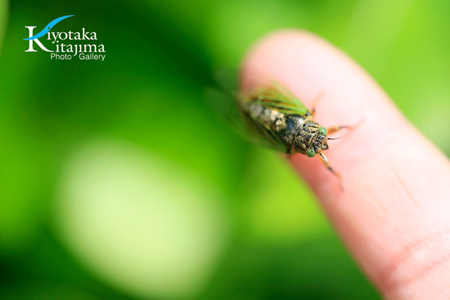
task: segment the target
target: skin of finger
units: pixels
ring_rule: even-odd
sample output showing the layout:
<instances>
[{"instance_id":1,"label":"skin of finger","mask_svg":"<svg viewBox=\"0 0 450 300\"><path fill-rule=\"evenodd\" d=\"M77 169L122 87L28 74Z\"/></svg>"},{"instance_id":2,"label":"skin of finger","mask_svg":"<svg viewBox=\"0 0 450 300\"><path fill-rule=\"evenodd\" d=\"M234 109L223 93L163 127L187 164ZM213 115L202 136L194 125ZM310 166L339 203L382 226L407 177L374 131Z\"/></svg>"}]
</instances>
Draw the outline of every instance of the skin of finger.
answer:
<instances>
[{"instance_id":1,"label":"skin of finger","mask_svg":"<svg viewBox=\"0 0 450 300\"><path fill-rule=\"evenodd\" d=\"M311 34L292 30L285 30L271 34L253 47L244 61L241 77L242 89L247 90L259 85L267 79L279 81L310 107L318 94L324 94L316 107L315 121L324 126L360 124L351 131L342 130L332 136L342 136L341 140L329 141L330 149L325 152L334 168L341 174L344 191L340 192L338 181L321 163L318 158L311 158L298 154L289 157L292 165L310 185L318 197L324 209L349 249L364 271L386 297L393 299L425 299L420 297L429 297L428 290L450 299L450 288L441 280L429 282L436 276L450 280L450 241L448 237L450 222L448 215L450 211L450 165L446 157L428 141L405 119L382 89L354 62L330 44Z\"/></svg>"}]
</instances>

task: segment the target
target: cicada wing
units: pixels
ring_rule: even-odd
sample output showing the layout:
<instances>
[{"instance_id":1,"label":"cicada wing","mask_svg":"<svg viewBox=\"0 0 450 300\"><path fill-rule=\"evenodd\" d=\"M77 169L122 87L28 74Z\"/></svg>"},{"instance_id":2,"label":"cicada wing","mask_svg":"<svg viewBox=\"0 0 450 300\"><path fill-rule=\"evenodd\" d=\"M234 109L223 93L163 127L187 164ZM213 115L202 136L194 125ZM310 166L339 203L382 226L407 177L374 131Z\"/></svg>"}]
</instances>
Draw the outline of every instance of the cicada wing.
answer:
<instances>
[{"instance_id":1,"label":"cicada wing","mask_svg":"<svg viewBox=\"0 0 450 300\"><path fill-rule=\"evenodd\" d=\"M274 88L280 93L285 96L285 99L298 110L301 110L305 112L309 112L308 108L307 108L301 100L297 97L288 89L280 83L275 81L274 83L273 81Z\"/></svg>"},{"instance_id":2,"label":"cicada wing","mask_svg":"<svg viewBox=\"0 0 450 300\"><path fill-rule=\"evenodd\" d=\"M236 131L241 134L245 136L248 134L246 126L243 121L242 113L239 109L236 99L229 94L218 90L213 88L208 88L205 92L205 98L208 105L220 116L232 124Z\"/></svg>"},{"instance_id":3,"label":"cicada wing","mask_svg":"<svg viewBox=\"0 0 450 300\"><path fill-rule=\"evenodd\" d=\"M270 87L255 89L249 93L248 97L258 105L263 106L267 108L275 109L280 112L289 115L306 115L311 114L307 108L300 99L299 99L294 95L286 88L278 82L272 82L272 86Z\"/></svg>"},{"instance_id":4,"label":"cicada wing","mask_svg":"<svg viewBox=\"0 0 450 300\"><path fill-rule=\"evenodd\" d=\"M261 123L247 115L247 122L248 126L251 130L251 133L249 135L250 140L255 143L272 149L278 151L285 153L289 150L281 140L276 132L271 128L266 125Z\"/></svg>"},{"instance_id":5,"label":"cicada wing","mask_svg":"<svg viewBox=\"0 0 450 300\"><path fill-rule=\"evenodd\" d=\"M246 110L241 108L246 107L247 101L251 101L258 105L276 109L285 114L294 114L305 115L310 113L303 103L280 84L275 82L269 87L253 90L249 93L240 93L239 88L237 72L230 69L223 68L215 70L214 77L220 89L209 88L206 92L206 98L209 105L224 118L229 121L238 132L252 142L278 151L285 152L289 150L281 140L275 130L268 125L259 122L251 117Z\"/></svg>"},{"instance_id":6,"label":"cicada wing","mask_svg":"<svg viewBox=\"0 0 450 300\"><path fill-rule=\"evenodd\" d=\"M286 152L286 148L281 142L276 134L269 129L266 128L261 124L254 120L247 114L239 109L238 101L226 94L216 89L208 88L205 93L207 102L215 112L228 121L239 135L251 142L258 145L270 148L277 151Z\"/></svg>"},{"instance_id":7,"label":"cicada wing","mask_svg":"<svg viewBox=\"0 0 450 300\"><path fill-rule=\"evenodd\" d=\"M230 96L236 100L240 93L239 80L239 72L230 68L216 68L213 74L215 82L222 91L224 93Z\"/></svg>"},{"instance_id":8,"label":"cicada wing","mask_svg":"<svg viewBox=\"0 0 450 300\"><path fill-rule=\"evenodd\" d=\"M239 91L237 71L227 68L216 68L212 74L218 88L208 88L205 94L208 105L220 115L230 122L241 132L245 129L242 120L242 118L238 103Z\"/></svg>"},{"instance_id":9,"label":"cicada wing","mask_svg":"<svg viewBox=\"0 0 450 300\"><path fill-rule=\"evenodd\" d=\"M229 68L223 67L221 68L216 68L212 74L218 88L207 88L205 95L207 104L220 116L228 121L240 135L249 140L251 133L245 121L245 113L241 110L240 103L240 95L238 79L238 71Z\"/></svg>"}]
</instances>

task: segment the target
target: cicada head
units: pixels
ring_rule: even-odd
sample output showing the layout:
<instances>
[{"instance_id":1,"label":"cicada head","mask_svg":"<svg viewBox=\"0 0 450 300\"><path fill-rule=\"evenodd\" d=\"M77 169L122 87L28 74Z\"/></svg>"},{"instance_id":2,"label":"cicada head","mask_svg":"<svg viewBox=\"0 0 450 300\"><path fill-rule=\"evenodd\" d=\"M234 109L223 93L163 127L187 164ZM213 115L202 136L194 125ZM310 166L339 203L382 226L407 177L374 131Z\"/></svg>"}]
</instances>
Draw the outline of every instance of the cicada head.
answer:
<instances>
[{"instance_id":1,"label":"cicada head","mask_svg":"<svg viewBox=\"0 0 450 300\"><path fill-rule=\"evenodd\" d=\"M327 129L324 127L320 127L318 131L316 141L314 142L314 146L316 153L319 153L320 152L328 149L327 138Z\"/></svg>"},{"instance_id":2,"label":"cicada head","mask_svg":"<svg viewBox=\"0 0 450 300\"><path fill-rule=\"evenodd\" d=\"M327 129L324 127L319 127L312 138L308 148L306 151L306 155L309 157L313 157L318 153L320 152L328 149L327 138Z\"/></svg>"}]
</instances>

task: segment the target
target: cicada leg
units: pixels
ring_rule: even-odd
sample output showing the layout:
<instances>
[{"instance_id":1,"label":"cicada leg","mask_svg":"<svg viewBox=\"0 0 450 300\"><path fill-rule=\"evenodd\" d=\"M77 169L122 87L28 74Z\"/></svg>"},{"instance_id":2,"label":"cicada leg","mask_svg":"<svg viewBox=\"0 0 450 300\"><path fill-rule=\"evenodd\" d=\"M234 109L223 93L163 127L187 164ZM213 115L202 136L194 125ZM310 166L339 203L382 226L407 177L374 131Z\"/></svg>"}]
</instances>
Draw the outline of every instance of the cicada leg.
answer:
<instances>
[{"instance_id":1,"label":"cicada leg","mask_svg":"<svg viewBox=\"0 0 450 300\"><path fill-rule=\"evenodd\" d=\"M364 121L362 118L359 122L353 125L343 125L335 126L327 128L327 133L330 134L338 131L342 129L348 129L352 130L360 126Z\"/></svg>"},{"instance_id":2,"label":"cicada leg","mask_svg":"<svg viewBox=\"0 0 450 300\"><path fill-rule=\"evenodd\" d=\"M334 177L335 175L339 181L340 190L343 191L343 188L340 174L335 171L330 164L327 157L324 154L320 153L319 154L321 159L324 164L329 171L333 173Z\"/></svg>"},{"instance_id":3,"label":"cicada leg","mask_svg":"<svg viewBox=\"0 0 450 300\"><path fill-rule=\"evenodd\" d=\"M315 110L316 112L316 107L321 98L324 96L324 93L322 92L320 93L315 97L313 101L313 105L311 110L311 114L314 118Z\"/></svg>"},{"instance_id":4,"label":"cicada leg","mask_svg":"<svg viewBox=\"0 0 450 300\"><path fill-rule=\"evenodd\" d=\"M351 129L355 128L353 126L345 125L338 125L340 126L335 126L327 128L327 134L330 134L338 131L342 129Z\"/></svg>"}]
</instances>

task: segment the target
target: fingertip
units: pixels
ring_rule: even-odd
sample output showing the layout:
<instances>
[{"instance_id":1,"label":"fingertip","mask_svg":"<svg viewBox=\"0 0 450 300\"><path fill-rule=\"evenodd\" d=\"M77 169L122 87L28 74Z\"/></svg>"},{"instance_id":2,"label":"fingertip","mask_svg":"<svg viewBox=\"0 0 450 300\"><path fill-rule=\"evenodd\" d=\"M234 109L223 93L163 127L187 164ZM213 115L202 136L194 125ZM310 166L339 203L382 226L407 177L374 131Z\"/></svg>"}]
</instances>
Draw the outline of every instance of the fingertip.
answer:
<instances>
[{"instance_id":1,"label":"fingertip","mask_svg":"<svg viewBox=\"0 0 450 300\"><path fill-rule=\"evenodd\" d=\"M435 228L447 226L448 222L441 212L444 205L450 211L450 198L444 188L450 179L450 165L445 156L422 136L403 116L386 94L368 74L351 59L328 42L313 34L295 30L282 30L270 34L258 42L249 52L244 61L242 76L242 87L248 89L259 83L253 77L271 78L283 84L309 108L318 94L325 93L318 106L314 118L322 126L359 124L354 128L340 134L343 138L332 142L326 152L333 168L341 174L344 191L340 191L340 183L327 168L323 167L318 159L295 154L290 157L290 162L314 190L328 215L348 246L370 277L381 287L380 270L390 265L405 251L410 243L427 238ZM399 277L410 268L402 266ZM428 212L426 218L421 217L424 211ZM418 267L414 272L421 272Z\"/></svg>"},{"instance_id":2,"label":"fingertip","mask_svg":"<svg viewBox=\"0 0 450 300\"><path fill-rule=\"evenodd\" d=\"M242 75L242 85L245 90L259 84L255 77L272 79L280 82L295 94L307 107L312 108L313 100L319 95L323 95L316 108L315 120L322 126L329 127L335 125L351 125L360 123L358 127L353 130L340 133L345 139L330 142L330 149L327 153L335 169L345 173L347 168L355 163L355 157L360 160L365 159L364 150L375 144L378 139L378 132L385 130L396 131L406 124L404 119L384 93L365 71L344 54L328 42L313 34L303 31L288 29L274 32L260 40L249 52L244 61ZM293 162L294 166L318 192L326 187L328 183L333 182L331 186L338 190L338 185L326 169L320 168L320 162L298 155L294 155ZM310 173L311 168L316 171Z\"/></svg>"}]
</instances>

